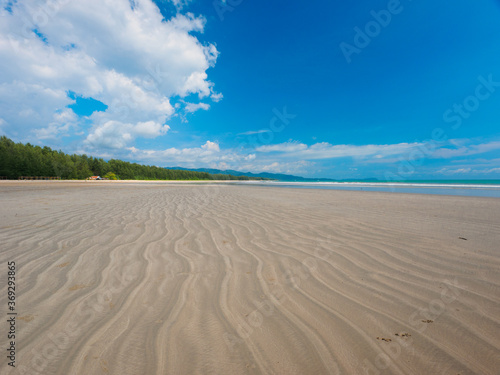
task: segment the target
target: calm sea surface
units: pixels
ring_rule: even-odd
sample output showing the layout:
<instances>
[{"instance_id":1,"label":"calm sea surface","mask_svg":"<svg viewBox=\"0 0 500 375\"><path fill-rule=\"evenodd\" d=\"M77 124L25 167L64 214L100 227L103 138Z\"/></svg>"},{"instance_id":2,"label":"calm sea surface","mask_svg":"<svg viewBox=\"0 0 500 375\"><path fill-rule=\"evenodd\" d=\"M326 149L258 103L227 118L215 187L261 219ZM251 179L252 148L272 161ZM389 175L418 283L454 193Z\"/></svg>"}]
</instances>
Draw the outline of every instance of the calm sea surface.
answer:
<instances>
[{"instance_id":1,"label":"calm sea surface","mask_svg":"<svg viewBox=\"0 0 500 375\"><path fill-rule=\"evenodd\" d=\"M400 193L429 194L463 196L491 197L500 198L500 184L463 184L441 183L379 183L345 182L273 182L264 182L244 181L236 184L247 184L261 186L270 186L286 188L321 189L367 191L389 192Z\"/></svg>"}]
</instances>

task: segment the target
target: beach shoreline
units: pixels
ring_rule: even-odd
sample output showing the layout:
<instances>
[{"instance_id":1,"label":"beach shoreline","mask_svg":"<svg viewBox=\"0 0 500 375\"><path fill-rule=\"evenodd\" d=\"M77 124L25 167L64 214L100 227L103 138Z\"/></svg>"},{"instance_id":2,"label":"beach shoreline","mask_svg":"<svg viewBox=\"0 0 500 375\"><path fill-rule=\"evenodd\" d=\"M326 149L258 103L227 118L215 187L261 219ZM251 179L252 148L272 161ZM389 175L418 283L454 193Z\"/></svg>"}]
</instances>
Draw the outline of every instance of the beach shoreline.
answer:
<instances>
[{"instance_id":1,"label":"beach shoreline","mask_svg":"<svg viewBox=\"0 0 500 375\"><path fill-rule=\"evenodd\" d=\"M267 181L245 181L223 180L0 180L0 186L46 186L78 186L79 183L94 184L97 186L118 184L123 185L137 184L162 185L231 185L279 188L333 190L391 193L416 194L451 196L495 198L500 198L500 185L488 184L483 185L477 184L468 184L418 183L410 182L406 183L380 182L301 182Z\"/></svg>"}]
</instances>

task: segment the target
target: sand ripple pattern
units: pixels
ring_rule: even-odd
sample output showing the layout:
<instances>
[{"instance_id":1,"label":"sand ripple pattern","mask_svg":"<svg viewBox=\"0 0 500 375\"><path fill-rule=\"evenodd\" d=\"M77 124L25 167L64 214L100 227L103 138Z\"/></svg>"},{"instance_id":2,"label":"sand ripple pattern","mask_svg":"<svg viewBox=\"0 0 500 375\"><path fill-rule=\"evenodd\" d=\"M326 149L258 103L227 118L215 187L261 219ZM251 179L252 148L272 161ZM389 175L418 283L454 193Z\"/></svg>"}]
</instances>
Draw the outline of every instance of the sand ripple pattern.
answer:
<instances>
[{"instance_id":1,"label":"sand ripple pattern","mask_svg":"<svg viewBox=\"0 0 500 375\"><path fill-rule=\"evenodd\" d=\"M4 355L0 360L0 374L114 374L119 375L188 374L500 374L500 204L499 199L336 191L321 191L243 186L139 183L101 184L35 182L31 184L5 183L0 186L1 281L6 279L6 262L15 260L17 267L18 344L15 370L8 366ZM0 284L0 312L5 315L7 289L6 282Z\"/></svg>"}]
</instances>

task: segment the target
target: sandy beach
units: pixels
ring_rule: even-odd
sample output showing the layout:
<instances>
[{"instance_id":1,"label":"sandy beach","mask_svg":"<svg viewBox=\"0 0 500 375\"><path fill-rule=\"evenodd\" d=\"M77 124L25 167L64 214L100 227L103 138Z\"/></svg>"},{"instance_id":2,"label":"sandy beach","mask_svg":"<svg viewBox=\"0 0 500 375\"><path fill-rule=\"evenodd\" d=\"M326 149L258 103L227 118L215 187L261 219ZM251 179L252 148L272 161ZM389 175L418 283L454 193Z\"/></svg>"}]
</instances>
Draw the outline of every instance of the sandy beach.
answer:
<instances>
[{"instance_id":1,"label":"sandy beach","mask_svg":"<svg viewBox=\"0 0 500 375\"><path fill-rule=\"evenodd\" d=\"M500 199L488 198L234 186L220 184L0 181L0 265L1 349L7 352L7 262L16 263L16 332L15 369L4 354L0 360L0 374L94 375L205 374L500 374Z\"/></svg>"}]
</instances>

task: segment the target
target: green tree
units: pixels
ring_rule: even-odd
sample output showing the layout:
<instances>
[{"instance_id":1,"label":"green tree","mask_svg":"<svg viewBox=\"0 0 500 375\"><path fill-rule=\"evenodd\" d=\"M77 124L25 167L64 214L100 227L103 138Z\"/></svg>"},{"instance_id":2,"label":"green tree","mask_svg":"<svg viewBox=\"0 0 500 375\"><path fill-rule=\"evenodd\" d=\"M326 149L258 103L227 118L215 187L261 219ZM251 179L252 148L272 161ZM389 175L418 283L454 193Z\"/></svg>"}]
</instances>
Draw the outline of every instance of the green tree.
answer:
<instances>
[{"instance_id":1,"label":"green tree","mask_svg":"<svg viewBox=\"0 0 500 375\"><path fill-rule=\"evenodd\" d=\"M116 174L112 172L110 172L106 173L103 177L108 179L111 180L117 180L119 179L117 175L116 177Z\"/></svg>"}]
</instances>

